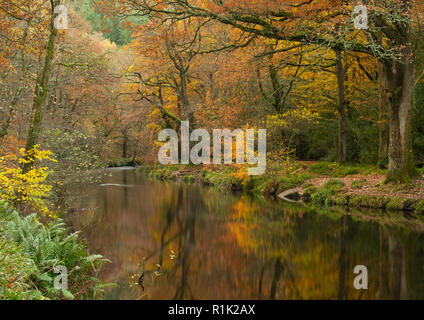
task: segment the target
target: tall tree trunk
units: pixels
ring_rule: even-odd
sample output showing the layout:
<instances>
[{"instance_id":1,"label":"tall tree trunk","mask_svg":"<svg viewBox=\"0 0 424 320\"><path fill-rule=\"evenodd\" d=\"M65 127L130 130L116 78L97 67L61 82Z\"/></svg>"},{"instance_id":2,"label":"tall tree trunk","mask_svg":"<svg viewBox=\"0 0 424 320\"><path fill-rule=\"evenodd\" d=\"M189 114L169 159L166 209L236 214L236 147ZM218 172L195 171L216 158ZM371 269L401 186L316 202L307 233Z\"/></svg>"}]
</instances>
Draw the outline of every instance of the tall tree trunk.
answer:
<instances>
[{"instance_id":1,"label":"tall tree trunk","mask_svg":"<svg viewBox=\"0 0 424 320\"><path fill-rule=\"evenodd\" d=\"M23 89L23 87L19 85L19 86L13 97L13 98L9 107L9 113L5 121L0 130L0 139L1 139L7 135L8 133L12 118L13 118L16 108L20 95Z\"/></svg>"},{"instance_id":2,"label":"tall tree trunk","mask_svg":"<svg viewBox=\"0 0 424 320\"><path fill-rule=\"evenodd\" d=\"M414 158L412 147L411 124L412 108L412 101L414 82L414 62L408 54L407 61L403 63L397 61L387 65L386 76L389 90L388 97L390 112L389 161L388 172L386 182L404 183L408 181L413 177L417 176L417 172L415 167Z\"/></svg>"},{"instance_id":3,"label":"tall tree trunk","mask_svg":"<svg viewBox=\"0 0 424 320\"><path fill-rule=\"evenodd\" d=\"M343 64L341 52L340 50L335 50L336 56L336 69L337 85L338 97L337 101L338 121L338 159L340 163L345 162L347 157L346 136L346 110L345 87L345 65Z\"/></svg>"},{"instance_id":4,"label":"tall tree trunk","mask_svg":"<svg viewBox=\"0 0 424 320\"><path fill-rule=\"evenodd\" d=\"M386 70L385 65L379 62L378 68L379 80L379 140L378 163L379 168L386 168L388 163L389 141L389 129L388 106L387 85Z\"/></svg>"},{"instance_id":5,"label":"tall tree trunk","mask_svg":"<svg viewBox=\"0 0 424 320\"><path fill-rule=\"evenodd\" d=\"M268 68L273 91L272 94L274 108L278 114L283 112L282 99L282 87L279 80L278 75L278 68L271 64Z\"/></svg>"},{"instance_id":6,"label":"tall tree trunk","mask_svg":"<svg viewBox=\"0 0 424 320\"><path fill-rule=\"evenodd\" d=\"M19 82L18 87L14 95L9 108L9 113L5 121L0 130L0 139L4 138L8 133L10 125L14 116L19 99L21 94L24 89L24 87L22 84L27 73L29 67L26 63L25 54L22 50L21 55L21 72L19 78ZM24 32L23 39L24 43L26 41L28 34L28 30L30 26L30 22L27 22L27 26Z\"/></svg>"},{"instance_id":7,"label":"tall tree trunk","mask_svg":"<svg viewBox=\"0 0 424 320\"><path fill-rule=\"evenodd\" d=\"M60 4L60 0L51 0L51 11L50 34L44 62L43 70L37 77L35 88L33 106L32 108L33 114L28 133L25 150L27 154L32 149L33 149L37 142L41 127L42 115L42 110L46 101L48 90L48 85L54 56L55 44L57 38L58 32L55 26L55 17L54 10L56 6ZM28 157L29 161L24 165L23 170L24 173L29 171L34 166L34 160Z\"/></svg>"},{"instance_id":8,"label":"tall tree trunk","mask_svg":"<svg viewBox=\"0 0 424 320\"><path fill-rule=\"evenodd\" d=\"M187 74L184 72L180 72L180 99L183 111L187 120L189 121L190 125L190 130L191 130L196 127L194 115L194 111L189 101L187 91Z\"/></svg>"},{"instance_id":9,"label":"tall tree trunk","mask_svg":"<svg viewBox=\"0 0 424 320\"><path fill-rule=\"evenodd\" d=\"M189 122L189 133L196 129L196 121L194 115L194 111L189 101L187 91L187 74L180 71L180 100L185 119ZM195 145L195 142L189 139L188 146L189 150ZM183 143L180 139L179 144L179 150L183 150ZM190 154L190 150L188 152L188 163L192 165Z\"/></svg>"},{"instance_id":10,"label":"tall tree trunk","mask_svg":"<svg viewBox=\"0 0 424 320\"><path fill-rule=\"evenodd\" d=\"M122 156L123 158L127 158L128 150L128 137L125 131L122 131L122 140L123 138L122 147Z\"/></svg>"}]
</instances>

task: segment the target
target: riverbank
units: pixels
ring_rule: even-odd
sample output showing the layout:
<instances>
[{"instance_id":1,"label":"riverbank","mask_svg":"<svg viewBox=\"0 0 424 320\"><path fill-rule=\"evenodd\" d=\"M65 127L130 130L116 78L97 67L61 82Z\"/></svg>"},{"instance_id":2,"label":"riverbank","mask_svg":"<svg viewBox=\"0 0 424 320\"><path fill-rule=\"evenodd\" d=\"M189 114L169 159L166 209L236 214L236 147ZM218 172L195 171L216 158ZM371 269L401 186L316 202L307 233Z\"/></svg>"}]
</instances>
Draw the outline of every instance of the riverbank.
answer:
<instances>
[{"instance_id":1,"label":"riverbank","mask_svg":"<svg viewBox=\"0 0 424 320\"><path fill-rule=\"evenodd\" d=\"M327 162L298 162L290 166L281 166L277 164L268 164L267 173L261 176L248 176L240 166L209 166L177 165L168 166L154 165L146 165L137 169L146 173L149 178L158 180L188 183L200 183L213 186L223 190L242 191L274 197L285 191L293 189L301 201L318 205L333 205L357 208L367 208L414 212L418 214L424 214L424 171L420 169L421 176L407 184L397 185L385 184L385 170L372 166L353 164L342 164Z\"/></svg>"},{"instance_id":2,"label":"riverbank","mask_svg":"<svg viewBox=\"0 0 424 320\"><path fill-rule=\"evenodd\" d=\"M102 264L108 261L99 255L90 255L87 250L87 244L75 233L71 234L62 219L57 219L45 224L38 222L35 215L22 217L3 200L0 200L0 300L35 300L58 299L91 299L101 296L105 285L97 279L96 274ZM67 273L67 288L56 289L53 282L59 276L65 276L62 268L60 274L53 271L56 266L65 266ZM64 285L63 278L60 277L58 283Z\"/></svg>"}]
</instances>

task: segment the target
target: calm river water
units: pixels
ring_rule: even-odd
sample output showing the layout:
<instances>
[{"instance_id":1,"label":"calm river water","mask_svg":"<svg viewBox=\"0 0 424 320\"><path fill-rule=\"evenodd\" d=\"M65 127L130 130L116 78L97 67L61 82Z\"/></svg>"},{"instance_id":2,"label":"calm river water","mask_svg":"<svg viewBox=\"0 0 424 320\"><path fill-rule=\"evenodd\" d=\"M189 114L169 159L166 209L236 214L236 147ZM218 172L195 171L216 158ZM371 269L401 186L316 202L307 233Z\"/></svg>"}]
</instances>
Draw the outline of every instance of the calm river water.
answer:
<instances>
[{"instance_id":1,"label":"calm river water","mask_svg":"<svg viewBox=\"0 0 424 320\"><path fill-rule=\"evenodd\" d=\"M110 169L103 185L91 185L81 188L79 208L72 218L73 228L82 230L92 253L99 253L112 260L101 269L100 278L107 282L115 282L119 285L108 290L106 298L111 299L387 299L424 299L424 225L395 215L358 218L361 213L337 212L333 209L325 211L273 201L252 198L244 194L227 193L211 188L194 185L182 185L148 181L143 174L129 169ZM368 290L355 290L353 283L356 276L353 271L356 265L365 265L368 271ZM143 289L137 284L144 260L144 271Z\"/></svg>"}]
</instances>

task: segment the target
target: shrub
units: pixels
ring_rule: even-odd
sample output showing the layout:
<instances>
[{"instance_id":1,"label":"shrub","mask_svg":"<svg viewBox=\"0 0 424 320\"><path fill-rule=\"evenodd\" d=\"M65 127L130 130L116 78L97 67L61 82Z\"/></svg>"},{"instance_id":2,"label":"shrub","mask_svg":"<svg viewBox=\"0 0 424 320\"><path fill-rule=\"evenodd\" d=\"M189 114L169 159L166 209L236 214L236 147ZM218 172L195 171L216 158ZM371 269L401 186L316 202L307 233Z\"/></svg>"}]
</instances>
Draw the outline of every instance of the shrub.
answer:
<instances>
[{"instance_id":1,"label":"shrub","mask_svg":"<svg viewBox=\"0 0 424 320\"><path fill-rule=\"evenodd\" d=\"M28 206L42 216L56 217L50 210L46 199L49 195L52 189L50 185L46 184L46 179L50 172L47 167L35 167L24 173L21 166L31 161L38 160L47 160L55 162L51 157L52 153L50 151L40 150L37 144L33 149L27 152L23 149L20 150L18 157L11 155L0 157L0 198L4 199L13 204L23 204Z\"/></svg>"}]
</instances>

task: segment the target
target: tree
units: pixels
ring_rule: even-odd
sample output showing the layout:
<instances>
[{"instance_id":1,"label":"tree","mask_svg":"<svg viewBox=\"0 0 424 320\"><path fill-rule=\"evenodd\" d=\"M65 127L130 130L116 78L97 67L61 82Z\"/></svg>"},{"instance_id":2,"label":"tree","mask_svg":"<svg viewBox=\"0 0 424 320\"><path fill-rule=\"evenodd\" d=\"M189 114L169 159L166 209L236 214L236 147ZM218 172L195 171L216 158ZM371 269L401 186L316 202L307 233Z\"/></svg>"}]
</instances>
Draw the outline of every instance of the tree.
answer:
<instances>
[{"instance_id":1,"label":"tree","mask_svg":"<svg viewBox=\"0 0 424 320\"><path fill-rule=\"evenodd\" d=\"M50 0L50 32L47 47L44 58L44 64L41 73L38 74L35 84L34 100L33 105L33 114L28 133L25 149L27 153L34 148L37 142L41 127L43 109L46 102L49 85L49 80L54 56L56 41L58 35L58 31L55 25L55 20L57 16L54 9L62 2L59 0ZM28 172L32 167L35 161L29 161L23 166L23 171Z\"/></svg>"},{"instance_id":2,"label":"tree","mask_svg":"<svg viewBox=\"0 0 424 320\"><path fill-rule=\"evenodd\" d=\"M194 16L206 19L212 19L249 33L266 38L289 41L296 43L314 44L336 50L344 50L369 54L383 63L387 71L386 76L388 87L390 118L390 136L388 182L405 182L416 175L411 142L411 111L414 82L414 46L416 42L416 26L422 21L415 21L412 13L422 7L422 2L414 0L398 0L390 2L379 0L368 0L370 28L359 32L354 30L351 15L353 11L353 1L332 1L325 4L318 1L294 1L262 2L251 0L240 2L236 0L222 1L188 1L184 0L168 1L122 1L123 6L127 11L148 15L153 13L165 15L174 20L188 19ZM349 37L332 38L327 31L333 29L335 25L341 23Z\"/></svg>"}]
</instances>

